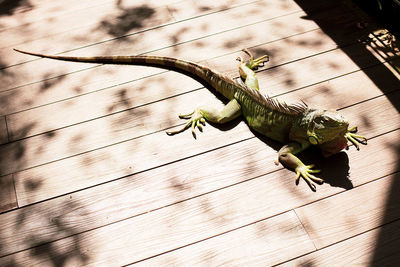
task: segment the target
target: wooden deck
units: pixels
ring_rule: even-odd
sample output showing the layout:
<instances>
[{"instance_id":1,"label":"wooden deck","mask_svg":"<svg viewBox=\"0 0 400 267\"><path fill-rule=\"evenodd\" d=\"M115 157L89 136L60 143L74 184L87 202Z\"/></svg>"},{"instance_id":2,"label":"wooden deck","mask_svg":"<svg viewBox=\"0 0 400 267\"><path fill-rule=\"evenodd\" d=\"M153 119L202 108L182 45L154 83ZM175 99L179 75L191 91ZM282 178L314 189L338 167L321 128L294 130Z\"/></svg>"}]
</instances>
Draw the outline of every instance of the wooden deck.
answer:
<instances>
[{"instance_id":1,"label":"wooden deck","mask_svg":"<svg viewBox=\"0 0 400 267\"><path fill-rule=\"evenodd\" d=\"M121 266L125 265L154 266L236 265L258 266L282 265L293 266L394 266L400 259L400 82L398 54L372 20L348 1L308 0L163 0L71 0L67 1L24 0L0 2L0 80L0 266ZM305 153L302 158L308 163L315 162L326 182L313 193L303 180L297 187L294 182L294 173L273 163L280 145L255 134L240 120L218 127L208 125L195 141L189 131L170 137L164 131L183 125L177 116L203 104L221 105L221 101L195 80L180 74L155 68L81 64L39 59L14 52L11 48L65 55L162 55L200 62L237 77L237 57L245 46L257 55L268 54L272 60L257 73L263 92L291 101L302 99L311 106L337 109L370 140L358 152L354 147L325 160L317 151Z\"/></svg>"}]
</instances>

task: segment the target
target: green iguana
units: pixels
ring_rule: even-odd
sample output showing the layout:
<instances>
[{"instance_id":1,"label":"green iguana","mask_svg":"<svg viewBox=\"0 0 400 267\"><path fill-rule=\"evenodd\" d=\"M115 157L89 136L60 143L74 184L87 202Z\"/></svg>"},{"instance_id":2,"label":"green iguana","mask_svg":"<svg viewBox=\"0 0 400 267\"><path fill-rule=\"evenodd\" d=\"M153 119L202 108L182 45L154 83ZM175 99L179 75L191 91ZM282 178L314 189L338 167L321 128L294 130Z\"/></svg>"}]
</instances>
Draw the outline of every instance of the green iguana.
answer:
<instances>
[{"instance_id":1,"label":"green iguana","mask_svg":"<svg viewBox=\"0 0 400 267\"><path fill-rule=\"evenodd\" d=\"M40 57L67 61L106 64L117 64L151 66L177 71L192 76L213 88L229 100L226 106L220 110L213 108L198 107L189 114L179 116L179 118L189 120L180 130L166 132L170 135L182 132L190 127L195 138L195 127L201 130L206 121L220 124L225 123L243 115L248 125L256 131L272 139L285 144L278 152L278 159L275 163L281 162L285 167L292 169L296 172L296 185L301 177L307 182L312 190L316 190L315 183L322 184L323 180L312 174L320 171L312 169L315 165L305 165L295 155L312 145L320 147L324 156L328 156L339 152L343 149L348 147L347 141L352 142L359 150L359 143L366 144L366 138L356 134L357 127L348 128L349 122L334 110L322 110L309 108L304 102L295 104L288 104L275 98L262 95L259 91L259 84L254 70L263 65L269 59L267 55L255 59L247 49L242 50L250 57L245 61L242 57L238 58L240 79L232 79L203 65L168 57L148 56L110 56L88 57L75 57L48 55L26 52L15 49L16 51L26 54Z\"/></svg>"}]
</instances>

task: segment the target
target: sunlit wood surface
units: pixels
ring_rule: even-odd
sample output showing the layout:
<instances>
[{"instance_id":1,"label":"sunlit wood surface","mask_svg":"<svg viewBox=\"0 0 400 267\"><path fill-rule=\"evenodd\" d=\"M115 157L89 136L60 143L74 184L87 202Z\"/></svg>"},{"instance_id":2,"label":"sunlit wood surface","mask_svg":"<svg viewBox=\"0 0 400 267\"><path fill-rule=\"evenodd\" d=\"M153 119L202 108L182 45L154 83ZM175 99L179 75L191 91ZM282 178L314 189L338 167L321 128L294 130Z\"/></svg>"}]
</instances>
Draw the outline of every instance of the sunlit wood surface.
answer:
<instances>
[{"instance_id":1,"label":"sunlit wood surface","mask_svg":"<svg viewBox=\"0 0 400 267\"><path fill-rule=\"evenodd\" d=\"M400 91L398 50L385 30L349 1L279 0L196 0L124 0L78 1L26 0L0 2L0 177L0 266L124 266L193 266L197 265L258 266L282 265L295 266L393 266L400 261ZM268 54L271 60L257 72L262 91L290 102L302 100L312 106L338 110L370 140L358 151L353 147L325 160L316 149L301 155L306 164L315 163L326 183L318 187L314 194L303 180L296 187L294 173L274 164L280 144L257 135L240 119L223 126L207 125L195 140L189 131L169 137L164 132L182 125L177 115L204 104L222 106L221 99L190 77L156 68L131 66L111 66L71 63L37 58L13 52L13 48L45 53L85 56L104 55L160 55L200 62L234 77L238 76L236 59L246 47L257 56Z\"/></svg>"}]
</instances>

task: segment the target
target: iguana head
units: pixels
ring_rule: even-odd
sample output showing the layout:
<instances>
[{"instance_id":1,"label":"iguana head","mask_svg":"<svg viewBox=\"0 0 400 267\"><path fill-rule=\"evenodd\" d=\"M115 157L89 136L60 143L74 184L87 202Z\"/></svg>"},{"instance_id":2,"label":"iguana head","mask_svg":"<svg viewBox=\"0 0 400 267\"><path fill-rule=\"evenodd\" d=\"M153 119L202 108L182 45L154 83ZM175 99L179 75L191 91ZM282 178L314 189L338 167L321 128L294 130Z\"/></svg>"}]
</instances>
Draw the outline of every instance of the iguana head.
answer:
<instances>
[{"instance_id":1,"label":"iguana head","mask_svg":"<svg viewBox=\"0 0 400 267\"><path fill-rule=\"evenodd\" d=\"M314 145L318 145L321 149L324 156L329 156L337 153L347 147L347 140L345 136L348 130L348 121L342 116L334 110L315 110L312 115L312 119L308 121L307 136L309 142Z\"/></svg>"}]
</instances>

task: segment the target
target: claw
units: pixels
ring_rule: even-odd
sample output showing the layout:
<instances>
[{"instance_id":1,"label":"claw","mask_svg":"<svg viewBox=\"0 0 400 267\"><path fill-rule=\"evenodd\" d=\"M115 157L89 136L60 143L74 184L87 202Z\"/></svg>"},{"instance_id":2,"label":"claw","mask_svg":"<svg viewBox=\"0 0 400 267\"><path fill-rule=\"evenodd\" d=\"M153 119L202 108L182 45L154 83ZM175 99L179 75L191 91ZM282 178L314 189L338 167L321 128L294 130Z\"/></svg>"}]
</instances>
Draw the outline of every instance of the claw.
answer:
<instances>
[{"instance_id":1,"label":"claw","mask_svg":"<svg viewBox=\"0 0 400 267\"><path fill-rule=\"evenodd\" d=\"M169 135L174 135L180 133L184 131L188 128L189 128L191 123L190 121L186 123L181 129L173 131L166 131L166 134Z\"/></svg>"},{"instance_id":2,"label":"claw","mask_svg":"<svg viewBox=\"0 0 400 267\"><path fill-rule=\"evenodd\" d=\"M295 181L297 186L301 177L305 180L310 187L312 191L316 192L316 187L315 183L319 184L323 184L324 182L323 180L311 174L312 173L318 173L321 171L319 170L313 170L314 165L313 164L311 165L303 165L296 168L296 177Z\"/></svg>"},{"instance_id":3,"label":"claw","mask_svg":"<svg viewBox=\"0 0 400 267\"><path fill-rule=\"evenodd\" d=\"M246 48L242 49L243 52L247 54L250 58L250 60L253 60L254 58L252 53Z\"/></svg>"},{"instance_id":4,"label":"claw","mask_svg":"<svg viewBox=\"0 0 400 267\"><path fill-rule=\"evenodd\" d=\"M345 135L346 139L352 143L356 148L358 151L360 148L360 144L367 145L367 141L366 137L359 135L355 134L357 131L357 127L355 126L351 128L350 128L346 134Z\"/></svg>"},{"instance_id":5,"label":"claw","mask_svg":"<svg viewBox=\"0 0 400 267\"><path fill-rule=\"evenodd\" d=\"M348 128L348 132L352 133L356 133L358 130L357 126L355 126L351 127L349 130Z\"/></svg>"},{"instance_id":6,"label":"claw","mask_svg":"<svg viewBox=\"0 0 400 267\"><path fill-rule=\"evenodd\" d=\"M239 56L235 59L241 63L243 63L243 57Z\"/></svg>"},{"instance_id":7,"label":"claw","mask_svg":"<svg viewBox=\"0 0 400 267\"><path fill-rule=\"evenodd\" d=\"M269 57L268 55L264 55L256 59L254 59L254 57L252 53L246 48L245 47L242 51L247 54L250 58L247 63L250 69L256 69L259 67L265 66L264 65L264 63L269 61ZM237 58L241 60L238 61L242 62L244 62L243 61L242 57Z\"/></svg>"},{"instance_id":8,"label":"claw","mask_svg":"<svg viewBox=\"0 0 400 267\"><path fill-rule=\"evenodd\" d=\"M188 114L180 114L178 117L181 119L190 119L191 117L194 113L194 111Z\"/></svg>"},{"instance_id":9,"label":"claw","mask_svg":"<svg viewBox=\"0 0 400 267\"><path fill-rule=\"evenodd\" d=\"M206 121L203 116L202 112L200 108L196 108L194 111L188 114L184 114L180 115L179 116L180 119L187 119L189 120L181 129L173 131L169 131L165 132L169 135L173 135L184 131L189 128L191 128L192 135L196 140L196 126L202 133L203 127L202 129L202 124L203 126L207 125L205 123Z\"/></svg>"}]
</instances>

